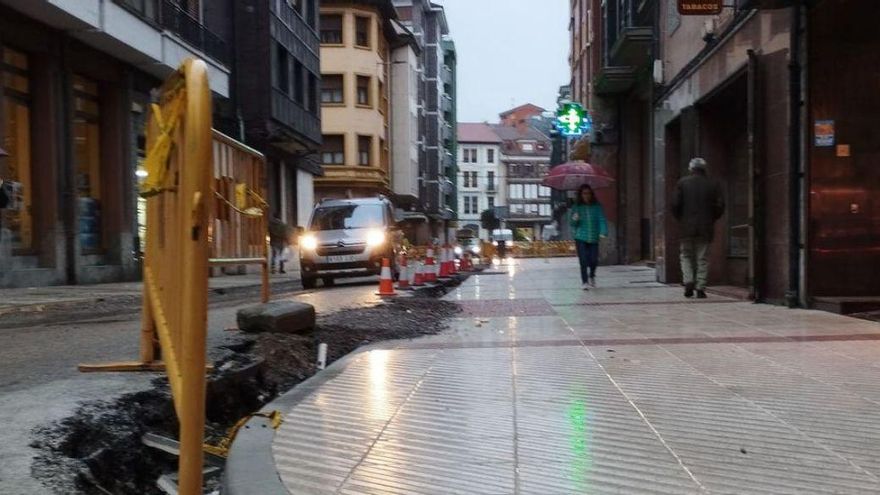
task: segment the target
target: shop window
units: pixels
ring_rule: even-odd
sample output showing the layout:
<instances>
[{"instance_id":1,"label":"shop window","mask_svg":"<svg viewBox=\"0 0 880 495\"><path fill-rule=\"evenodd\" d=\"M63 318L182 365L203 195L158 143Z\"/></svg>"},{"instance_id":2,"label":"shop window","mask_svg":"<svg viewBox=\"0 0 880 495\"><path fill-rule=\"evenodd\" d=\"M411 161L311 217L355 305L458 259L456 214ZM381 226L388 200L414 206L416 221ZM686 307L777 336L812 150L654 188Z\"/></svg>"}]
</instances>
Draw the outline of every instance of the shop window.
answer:
<instances>
[{"instance_id":1,"label":"shop window","mask_svg":"<svg viewBox=\"0 0 880 495\"><path fill-rule=\"evenodd\" d=\"M343 135L323 135L322 156L322 163L325 165L345 165L344 139Z\"/></svg>"},{"instance_id":2,"label":"shop window","mask_svg":"<svg viewBox=\"0 0 880 495\"><path fill-rule=\"evenodd\" d=\"M324 14L320 16L320 31L321 43L327 45L339 45L343 44L343 16L340 14Z\"/></svg>"},{"instance_id":3,"label":"shop window","mask_svg":"<svg viewBox=\"0 0 880 495\"><path fill-rule=\"evenodd\" d=\"M3 123L2 148L10 155L0 159L0 178L10 183L5 186L13 196L8 208L3 210L0 220L0 228L10 231L12 249L27 250L33 248L33 227L32 208L33 198L31 144L31 104L29 60L26 54L5 47L2 52L2 90L4 102L3 109Z\"/></svg>"},{"instance_id":4,"label":"shop window","mask_svg":"<svg viewBox=\"0 0 880 495\"><path fill-rule=\"evenodd\" d=\"M355 16L356 32L356 36L355 40L357 46L367 48L371 47L370 38L370 17Z\"/></svg>"},{"instance_id":5,"label":"shop window","mask_svg":"<svg viewBox=\"0 0 880 495\"><path fill-rule=\"evenodd\" d=\"M371 166L372 162L371 158L372 152L372 137L368 136L358 136L358 165L363 166Z\"/></svg>"},{"instance_id":6,"label":"shop window","mask_svg":"<svg viewBox=\"0 0 880 495\"><path fill-rule=\"evenodd\" d=\"M97 83L80 76L74 76L73 83L74 105L74 117L73 126L75 183L78 195L79 241L82 251L87 254L100 251L103 244L102 239L101 204L102 196L100 116L100 108Z\"/></svg>"},{"instance_id":7,"label":"shop window","mask_svg":"<svg viewBox=\"0 0 880 495\"><path fill-rule=\"evenodd\" d=\"M370 92L371 78L367 76L357 76L357 104L364 106L370 106L371 104Z\"/></svg>"},{"instance_id":8,"label":"shop window","mask_svg":"<svg viewBox=\"0 0 880 495\"><path fill-rule=\"evenodd\" d=\"M323 75L322 78L321 101L326 104L340 104L344 103L344 80L342 75Z\"/></svg>"}]
</instances>

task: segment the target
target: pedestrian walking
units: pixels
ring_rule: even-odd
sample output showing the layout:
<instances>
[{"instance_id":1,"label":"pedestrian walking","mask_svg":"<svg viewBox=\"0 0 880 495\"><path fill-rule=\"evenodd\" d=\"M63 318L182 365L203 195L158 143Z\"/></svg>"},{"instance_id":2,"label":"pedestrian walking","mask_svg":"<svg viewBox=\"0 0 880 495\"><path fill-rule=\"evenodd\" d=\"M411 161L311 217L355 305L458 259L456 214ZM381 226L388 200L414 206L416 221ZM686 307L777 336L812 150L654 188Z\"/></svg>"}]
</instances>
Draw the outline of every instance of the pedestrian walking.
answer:
<instances>
[{"instance_id":1,"label":"pedestrian walking","mask_svg":"<svg viewBox=\"0 0 880 495\"><path fill-rule=\"evenodd\" d=\"M289 243L289 227L276 216L273 216L269 224L269 232L271 252L271 273L276 273L276 264L278 267L278 272L282 274L286 273L284 266L288 253L286 253Z\"/></svg>"},{"instance_id":2,"label":"pedestrian walking","mask_svg":"<svg viewBox=\"0 0 880 495\"><path fill-rule=\"evenodd\" d=\"M591 186L585 184L580 187L576 201L570 213L570 223L575 241L580 267L582 286L583 290L589 290L590 286L595 287L599 253L599 245L600 239L606 238L608 233L607 222L604 211Z\"/></svg>"},{"instance_id":3,"label":"pedestrian walking","mask_svg":"<svg viewBox=\"0 0 880 495\"><path fill-rule=\"evenodd\" d=\"M702 158L693 158L689 164L690 174L678 181L673 206L673 214L680 224L680 253L681 265L685 287L685 297L693 297L696 289L696 297L703 299L707 297L705 291L707 285L709 265L708 256L709 248L714 237L715 222L723 216L725 209L725 203L720 184L716 181L709 178L707 174L707 162Z\"/></svg>"}]
</instances>

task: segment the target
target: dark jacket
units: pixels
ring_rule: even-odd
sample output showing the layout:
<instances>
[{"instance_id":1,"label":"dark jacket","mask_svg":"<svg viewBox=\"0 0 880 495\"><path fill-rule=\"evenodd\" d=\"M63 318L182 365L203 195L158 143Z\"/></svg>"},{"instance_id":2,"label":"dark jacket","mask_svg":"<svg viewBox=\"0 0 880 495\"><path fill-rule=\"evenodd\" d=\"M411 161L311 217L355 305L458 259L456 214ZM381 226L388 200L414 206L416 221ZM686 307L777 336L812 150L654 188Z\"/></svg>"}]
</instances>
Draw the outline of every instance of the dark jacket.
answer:
<instances>
[{"instance_id":1,"label":"dark jacket","mask_svg":"<svg viewBox=\"0 0 880 495\"><path fill-rule=\"evenodd\" d=\"M288 245L289 231L288 226L276 217L272 217L269 222L268 228L270 240L270 245L276 248L280 249Z\"/></svg>"},{"instance_id":2,"label":"dark jacket","mask_svg":"<svg viewBox=\"0 0 880 495\"><path fill-rule=\"evenodd\" d=\"M720 184L701 173L695 173L681 179L677 185L672 207L673 215L681 224L680 238L701 240L711 242L714 237L714 224L725 212L725 203Z\"/></svg>"},{"instance_id":3,"label":"dark jacket","mask_svg":"<svg viewBox=\"0 0 880 495\"><path fill-rule=\"evenodd\" d=\"M9 198L6 192L6 188L5 184L1 184L3 185L0 185L0 209L3 209L7 207L9 202Z\"/></svg>"}]
</instances>

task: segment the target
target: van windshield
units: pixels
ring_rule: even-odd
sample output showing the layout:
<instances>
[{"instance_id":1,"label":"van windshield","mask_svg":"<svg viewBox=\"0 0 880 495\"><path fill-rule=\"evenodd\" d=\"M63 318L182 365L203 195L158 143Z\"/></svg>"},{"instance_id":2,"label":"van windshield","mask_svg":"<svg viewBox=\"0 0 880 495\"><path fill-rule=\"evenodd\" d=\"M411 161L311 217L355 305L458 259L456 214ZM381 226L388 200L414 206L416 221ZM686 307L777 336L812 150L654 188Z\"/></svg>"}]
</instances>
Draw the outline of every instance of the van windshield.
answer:
<instances>
[{"instance_id":1,"label":"van windshield","mask_svg":"<svg viewBox=\"0 0 880 495\"><path fill-rule=\"evenodd\" d=\"M314 231L343 230L382 227L384 223L383 209L382 205L362 205L348 204L335 206L319 207L314 211L310 229Z\"/></svg>"}]
</instances>

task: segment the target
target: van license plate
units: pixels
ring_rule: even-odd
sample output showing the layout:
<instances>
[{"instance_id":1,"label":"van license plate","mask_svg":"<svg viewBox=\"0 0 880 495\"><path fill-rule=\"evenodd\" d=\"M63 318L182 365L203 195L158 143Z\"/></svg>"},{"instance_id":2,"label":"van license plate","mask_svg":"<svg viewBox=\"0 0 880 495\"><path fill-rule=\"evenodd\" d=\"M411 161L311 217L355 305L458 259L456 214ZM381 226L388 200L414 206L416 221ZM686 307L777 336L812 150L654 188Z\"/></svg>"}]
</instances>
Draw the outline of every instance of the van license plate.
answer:
<instances>
[{"instance_id":1,"label":"van license plate","mask_svg":"<svg viewBox=\"0 0 880 495\"><path fill-rule=\"evenodd\" d=\"M351 255L343 255L339 256L328 256L326 260L330 263L348 263L356 261L356 257Z\"/></svg>"}]
</instances>

